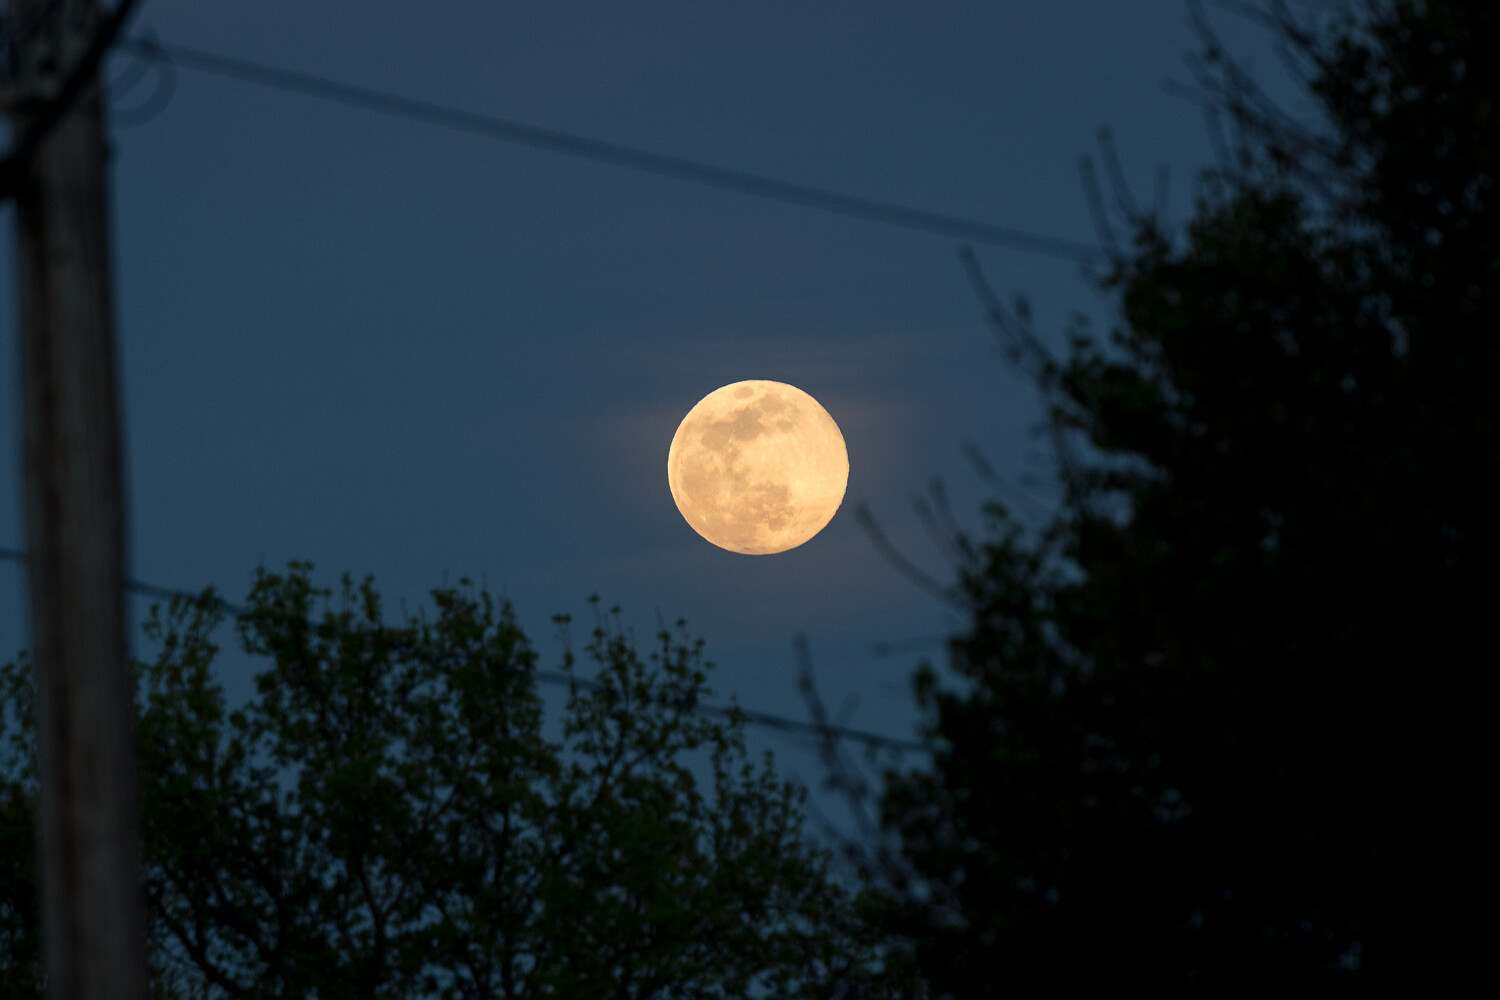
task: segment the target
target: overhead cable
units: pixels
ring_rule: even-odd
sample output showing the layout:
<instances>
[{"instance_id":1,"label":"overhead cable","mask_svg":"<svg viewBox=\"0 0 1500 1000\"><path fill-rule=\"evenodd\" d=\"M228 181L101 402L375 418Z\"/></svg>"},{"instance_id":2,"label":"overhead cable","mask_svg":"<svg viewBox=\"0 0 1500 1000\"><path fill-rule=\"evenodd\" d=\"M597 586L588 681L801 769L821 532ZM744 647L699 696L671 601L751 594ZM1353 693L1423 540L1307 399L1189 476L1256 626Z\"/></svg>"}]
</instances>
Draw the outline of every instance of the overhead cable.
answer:
<instances>
[{"instance_id":1,"label":"overhead cable","mask_svg":"<svg viewBox=\"0 0 1500 1000\"><path fill-rule=\"evenodd\" d=\"M751 173L465 110L347 83L305 72L280 69L239 58L145 38L128 37L118 45L148 59L174 62L177 66L481 136L712 187L986 245L1002 247L1080 262L1105 259L1105 251L1094 245L849 194Z\"/></svg>"}]
</instances>

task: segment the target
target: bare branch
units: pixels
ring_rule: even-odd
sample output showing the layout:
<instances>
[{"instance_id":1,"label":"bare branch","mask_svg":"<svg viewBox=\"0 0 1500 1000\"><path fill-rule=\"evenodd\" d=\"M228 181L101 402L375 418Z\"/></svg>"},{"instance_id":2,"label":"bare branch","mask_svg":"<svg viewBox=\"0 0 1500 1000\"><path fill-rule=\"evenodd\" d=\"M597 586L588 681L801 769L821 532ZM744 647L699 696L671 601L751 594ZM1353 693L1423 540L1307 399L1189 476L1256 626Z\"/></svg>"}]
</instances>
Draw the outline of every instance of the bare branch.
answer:
<instances>
[{"instance_id":1,"label":"bare branch","mask_svg":"<svg viewBox=\"0 0 1500 1000\"><path fill-rule=\"evenodd\" d=\"M1109 219L1093 163L1092 158L1084 156L1079 159L1079 170L1084 192L1096 230L1108 253L1109 259L1114 262L1119 260L1121 253L1118 239Z\"/></svg>"},{"instance_id":2,"label":"bare branch","mask_svg":"<svg viewBox=\"0 0 1500 1000\"><path fill-rule=\"evenodd\" d=\"M962 603L950 588L944 585L910 561L891 543L866 506L860 504L855 511L856 518L876 546L891 564L903 575L936 598L952 606L961 607Z\"/></svg>"},{"instance_id":3,"label":"bare branch","mask_svg":"<svg viewBox=\"0 0 1500 1000\"><path fill-rule=\"evenodd\" d=\"M1018 308L1014 313L1004 306L984 275L972 247L960 247L959 256L971 285L986 311L988 319L1007 353L1008 358L1045 387L1057 365L1056 360L1043 344L1037 339L1031 326L1029 314L1024 308L1024 301L1018 301Z\"/></svg>"},{"instance_id":4,"label":"bare branch","mask_svg":"<svg viewBox=\"0 0 1500 1000\"><path fill-rule=\"evenodd\" d=\"M1098 140L1104 165L1115 199L1132 225L1140 221L1142 214L1130 191L1118 153L1111 128L1106 125L1098 129Z\"/></svg>"},{"instance_id":5,"label":"bare branch","mask_svg":"<svg viewBox=\"0 0 1500 1000\"><path fill-rule=\"evenodd\" d=\"M1036 495L1024 488L1007 480L998 474L977 444L972 441L966 441L963 447L966 455L982 480L990 486L1024 508L1029 516L1039 522L1047 519L1052 502Z\"/></svg>"}]
</instances>

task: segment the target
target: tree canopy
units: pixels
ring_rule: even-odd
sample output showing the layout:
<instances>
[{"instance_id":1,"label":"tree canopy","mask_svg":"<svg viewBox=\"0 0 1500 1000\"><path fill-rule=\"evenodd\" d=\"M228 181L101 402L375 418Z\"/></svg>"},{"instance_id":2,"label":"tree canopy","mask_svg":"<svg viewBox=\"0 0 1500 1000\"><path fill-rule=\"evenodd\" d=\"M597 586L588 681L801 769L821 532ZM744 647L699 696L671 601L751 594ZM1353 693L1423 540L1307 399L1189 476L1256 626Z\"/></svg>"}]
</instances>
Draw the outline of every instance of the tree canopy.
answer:
<instances>
[{"instance_id":1,"label":"tree canopy","mask_svg":"<svg viewBox=\"0 0 1500 1000\"><path fill-rule=\"evenodd\" d=\"M574 680L558 743L544 737L536 655L508 606L469 586L433 591L436 613L391 624L371 582L344 582L337 594L314 587L308 566L294 564L286 574L261 573L235 625L244 651L267 662L249 702L232 707L214 670L224 606L212 591L154 610L146 634L159 653L137 665L144 844L154 960L160 996L370 998L906 996L909 989L881 957L860 896L829 877L825 856L802 837L801 792L746 756L740 715L722 721L694 711L708 690L701 644L665 628L642 654L614 616L602 612L580 656L598 675L578 679L570 645L562 665ZM23 661L3 668L10 725L0 782L0 961L5 995L38 996L31 834L34 762L28 719L30 673ZM695 755L713 775L706 795L690 766Z\"/></svg>"},{"instance_id":2,"label":"tree canopy","mask_svg":"<svg viewBox=\"0 0 1500 1000\"><path fill-rule=\"evenodd\" d=\"M1480 877L1481 687L1497 550L1500 329L1500 9L1485 3L1399 0L1314 26L1275 1L1255 8L1299 68L1325 120L1302 126L1273 105L1207 35L1203 88L1234 131L1185 232L1141 215L1105 283L1119 301L1119 324L1107 342L1080 328L1061 359L1044 349L1025 310L988 299L993 321L1045 391L1066 496L1044 530L1032 532L997 503L981 537L967 540L957 588L971 623L951 644L952 685L924 667L915 688L940 751L929 769L887 774L881 814L913 887L896 893L891 924L915 944L921 967L939 995L989 997L1020 987L1062 984L1447 981L1481 961L1475 884Z\"/></svg>"}]
</instances>

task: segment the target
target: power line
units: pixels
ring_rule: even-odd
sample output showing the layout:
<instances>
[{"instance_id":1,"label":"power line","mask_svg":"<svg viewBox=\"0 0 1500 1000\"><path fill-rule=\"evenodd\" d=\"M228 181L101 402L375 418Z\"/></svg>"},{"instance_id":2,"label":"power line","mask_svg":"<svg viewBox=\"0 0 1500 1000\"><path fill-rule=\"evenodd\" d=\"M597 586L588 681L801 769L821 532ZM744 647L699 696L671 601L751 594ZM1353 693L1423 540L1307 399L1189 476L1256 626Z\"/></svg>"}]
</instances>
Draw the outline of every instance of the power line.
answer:
<instances>
[{"instance_id":1,"label":"power line","mask_svg":"<svg viewBox=\"0 0 1500 1000\"><path fill-rule=\"evenodd\" d=\"M826 723L800 721L763 712L743 709L736 706L700 705L694 705L694 712L735 719L743 718L747 723L786 732L851 741L878 748L924 752L929 752L934 748L926 743L889 737ZM123 588L129 592L148 597L169 600L176 598L193 601L201 600L203 595L147 583L127 577ZM539 670L534 672L538 680L548 684L597 690L604 686L597 682L560 672ZM0 546L0 560L25 564L30 559L25 551ZM237 617L249 613L249 608L216 597L218 610Z\"/></svg>"},{"instance_id":2,"label":"power line","mask_svg":"<svg viewBox=\"0 0 1500 1000\"><path fill-rule=\"evenodd\" d=\"M1106 251L1093 245L792 182L492 116L485 115L339 81L310 73L279 69L238 58L139 37L124 38L117 45L144 58L238 80L449 129L749 195L968 241L1076 261L1104 259Z\"/></svg>"}]
</instances>

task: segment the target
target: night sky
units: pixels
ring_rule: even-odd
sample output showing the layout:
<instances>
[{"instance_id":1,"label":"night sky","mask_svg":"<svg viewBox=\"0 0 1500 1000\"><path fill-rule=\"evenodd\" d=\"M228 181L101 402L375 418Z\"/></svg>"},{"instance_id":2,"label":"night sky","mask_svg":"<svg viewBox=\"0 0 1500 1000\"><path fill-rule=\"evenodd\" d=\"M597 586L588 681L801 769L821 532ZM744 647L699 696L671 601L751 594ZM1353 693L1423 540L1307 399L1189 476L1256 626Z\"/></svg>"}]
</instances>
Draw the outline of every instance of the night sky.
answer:
<instances>
[{"instance_id":1,"label":"night sky","mask_svg":"<svg viewBox=\"0 0 1500 1000\"><path fill-rule=\"evenodd\" d=\"M963 620L896 571L853 516L862 504L913 563L949 583L953 564L925 532L912 500L940 477L967 528L991 493L964 454L972 441L1040 515L1054 494L1034 390L1005 363L958 257L960 240L788 205L278 92L180 67L164 108L155 68L114 99L114 232L133 577L173 589L216 585L231 600L244 599L254 568L311 559L323 584L371 572L392 609L420 606L429 588L467 576L512 599L550 669L558 662L552 614L586 617L590 593L623 607L625 623L644 637L681 616L706 641L715 693L753 709L802 718L792 638L806 634L826 700L847 724L901 738L915 735L909 674ZM1159 166L1171 167L1169 221L1187 217L1196 173L1213 160L1201 109L1163 86L1193 79L1185 58L1197 48L1183 0L1025 0L1007 3L560 3L146 0L132 33L645 150L1084 243L1097 243L1077 165L1109 124L1137 199L1150 203ZM709 390L750 377L791 382L815 396L841 425L852 463L845 507L816 539L781 556L743 557L708 545L678 515L666 485L666 450L679 420ZM1075 313L1107 329L1111 308L1076 261L997 247L975 248L996 289L1031 299L1041 335L1059 345ZM0 546L23 548L14 300L8 286L0 312ZM1289 88L1261 32L1230 14L1209 9L1225 40L1276 94ZM26 644L23 568L0 562L0 657ZM772 748L788 774L815 779L816 760L783 737L752 730L752 748ZM228 655L220 662L231 693L248 691L249 662ZM107 62L107 78L127 82L144 67L122 52ZM12 275L12 210L6 206L0 270Z\"/></svg>"}]
</instances>

